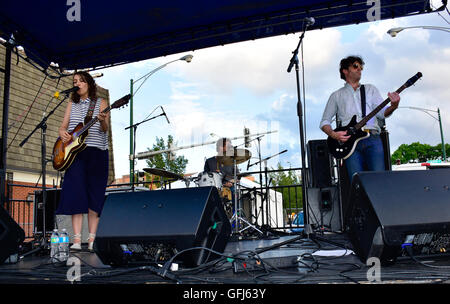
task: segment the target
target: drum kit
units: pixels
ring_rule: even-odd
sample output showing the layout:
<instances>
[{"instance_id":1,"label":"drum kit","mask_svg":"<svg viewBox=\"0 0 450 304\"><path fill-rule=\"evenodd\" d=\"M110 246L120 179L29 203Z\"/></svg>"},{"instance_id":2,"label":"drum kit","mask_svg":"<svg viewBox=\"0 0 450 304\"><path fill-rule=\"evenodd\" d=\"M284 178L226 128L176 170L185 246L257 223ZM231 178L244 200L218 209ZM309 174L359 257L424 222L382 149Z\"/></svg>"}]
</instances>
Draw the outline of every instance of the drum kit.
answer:
<instances>
[{"instance_id":1,"label":"drum kit","mask_svg":"<svg viewBox=\"0 0 450 304\"><path fill-rule=\"evenodd\" d=\"M237 179L243 175L237 173L237 165L243 163L251 158L251 151L244 149L236 149L236 148L230 151L226 151L224 156L215 156L219 165L230 166L234 166L234 175L231 181L228 176L224 176L221 172L202 172L193 177L185 177L179 174L156 168L144 168L143 170L148 173L162 177L177 180L183 180L188 188L193 180L197 188L200 187L212 186L217 188L222 199L224 208L232 224L235 228L235 233L240 233L249 228L252 228L262 234L262 232L256 227L240 216L242 210L239 205L239 195L240 191L239 186L240 186L239 182L235 183L234 192L228 187L223 186L224 182L229 181L231 182L239 180ZM232 205L233 201L233 193L234 195L234 211ZM243 223L245 223L246 227L243 227Z\"/></svg>"}]
</instances>

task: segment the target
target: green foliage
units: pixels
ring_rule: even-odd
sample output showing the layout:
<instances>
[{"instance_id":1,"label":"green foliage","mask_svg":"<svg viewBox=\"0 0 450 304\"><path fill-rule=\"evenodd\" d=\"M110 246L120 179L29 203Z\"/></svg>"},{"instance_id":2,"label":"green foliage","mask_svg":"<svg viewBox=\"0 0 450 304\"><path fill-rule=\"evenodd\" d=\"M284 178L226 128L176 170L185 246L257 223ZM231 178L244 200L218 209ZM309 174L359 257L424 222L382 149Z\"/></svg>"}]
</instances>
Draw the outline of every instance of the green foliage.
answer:
<instances>
[{"instance_id":1,"label":"green foliage","mask_svg":"<svg viewBox=\"0 0 450 304\"><path fill-rule=\"evenodd\" d=\"M281 171L279 172L273 172L269 173L269 178L272 178L272 185L275 186L275 190L282 193L283 197L283 209L301 209L303 205L302 192L301 182L301 178L297 175L295 171ZM279 162L277 165L277 170L285 170ZM270 169L273 170L273 168Z\"/></svg>"},{"instance_id":2,"label":"green foliage","mask_svg":"<svg viewBox=\"0 0 450 304\"><path fill-rule=\"evenodd\" d=\"M156 168L161 169L175 173L180 175L184 175L188 160L183 157L185 156L179 156L174 158L170 157L169 153L162 153L155 155L146 160L148 168ZM152 149L148 148L148 151L159 151L169 149L170 146L174 146L174 141L173 136L169 135L168 134L167 145L162 137L161 138L157 137L156 140L156 144L154 144ZM158 178L154 178L153 180L158 180ZM148 174L145 175L148 176Z\"/></svg>"},{"instance_id":3,"label":"green foliage","mask_svg":"<svg viewBox=\"0 0 450 304\"><path fill-rule=\"evenodd\" d=\"M433 146L426 144L422 144L418 142L415 142L411 144L404 144L400 145L396 151L392 154L391 159L391 164L396 164L398 158L402 164L408 163L410 160L422 162L428 160L440 159L442 156L442 143L435 145L437 146ZM446 152L446 156L449 156L450 148L450 144L445 144Z\"/></svg>"}]
</instances>

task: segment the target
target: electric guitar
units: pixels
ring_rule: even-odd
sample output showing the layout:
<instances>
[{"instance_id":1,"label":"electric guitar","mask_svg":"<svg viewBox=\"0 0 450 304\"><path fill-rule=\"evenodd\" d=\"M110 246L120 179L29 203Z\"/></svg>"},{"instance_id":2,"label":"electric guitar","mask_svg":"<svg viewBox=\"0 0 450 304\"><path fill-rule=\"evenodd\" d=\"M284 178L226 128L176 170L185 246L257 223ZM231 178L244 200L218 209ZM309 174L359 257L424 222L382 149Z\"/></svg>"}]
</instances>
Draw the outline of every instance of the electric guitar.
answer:
<instances>
[{"instance_id":1,"label":"electric guitar","mask_svg":"<svg viewBox=\"0 0 450 304\"><path fill-rule=\"evenodd\" d=\"M336 140L328 135L327 142L329 153L337 159L346 159L351 156L356 146L359 141L370 136L371 134L361 129L366 123L389 103L390 99L388 98L379 105L359 122L356 121L357 116L354 115L348 125L343 127L339 127L333 130L336 132L341 131L346 131L350 137L347 141L343 142ZM415 83L418 79L422 77L422 73L418 72L417 74L412 77L395 92L399 93L402 92L404 89L409 87Z\"/></svg>"},{"instance_id":2,"label":"electric guitar","mask_svg":"<svg viewBox=\"0 0 450 304\"><path fill-rule=\"evenodd\" d=\"M53 168L59 171L63 171L67 169L72 163L78 153L82 151L86 147L85 140L88 134L88 129L94 125L98 120L98 116L92 119L85 125L81 122L75 127L73 131L69 133L72 137L70 141L63 143L62 139L59 136L54 145L52 155L52 160ZM108 113L112 109L118 108L123 106L128 103L131 97L130 93L116 101L110 106L109 106L102 111L102 113Z\"/></svg>"}]
</instances>

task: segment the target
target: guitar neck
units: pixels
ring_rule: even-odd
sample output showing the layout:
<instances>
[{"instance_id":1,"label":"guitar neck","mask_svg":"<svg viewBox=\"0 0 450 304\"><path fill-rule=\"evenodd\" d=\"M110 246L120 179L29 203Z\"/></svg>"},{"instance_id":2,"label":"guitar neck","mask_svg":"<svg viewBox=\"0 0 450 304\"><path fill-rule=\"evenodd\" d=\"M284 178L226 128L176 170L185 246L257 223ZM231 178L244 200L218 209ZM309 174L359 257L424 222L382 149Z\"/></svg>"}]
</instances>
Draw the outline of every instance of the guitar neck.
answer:
<instances>
[{"instance_id":1,"label":"guitar neck","mask_svg":"<svg viewBox=\"0 0 450 304\"><path fill-rule=\"evenodd\" d=\"M85 125L83 127L78 133L80 135L90 128L93 125L98 121L98 117L95 117L92 119ZM102 113L108 113L111 109L111 107L109 106L103 110Z\"/></svg>"},{"instance_id":2,"label":"guitar neck","mask_svg":"<svg viewBox=\"0 0 450 304\"><path fill-rule=\"evenodd\" d=\"M359 122L355 125L356 130L357 129L360 129L372 118L387 105L390 101L390 100L391 99L387 98L371 112L367 115ZM398 93L400 93L408 86L405 84L400 87L400 88L395 91Z\"/></svg>"}]
</instances>

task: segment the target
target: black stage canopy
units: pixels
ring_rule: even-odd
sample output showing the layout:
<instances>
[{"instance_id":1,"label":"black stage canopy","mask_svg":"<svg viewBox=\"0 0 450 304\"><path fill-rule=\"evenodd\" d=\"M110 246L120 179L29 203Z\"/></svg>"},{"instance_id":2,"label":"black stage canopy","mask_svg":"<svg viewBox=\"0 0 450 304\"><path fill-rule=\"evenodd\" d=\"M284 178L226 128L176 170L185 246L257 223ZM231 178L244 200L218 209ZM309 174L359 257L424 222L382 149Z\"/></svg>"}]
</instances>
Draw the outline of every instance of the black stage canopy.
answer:
<instances>
[{"instance_id":1,"label":"black stage canopy","mask_svg":"<svg viewBox=\"0 0 450 304\"><path fill-rule=\"evenodd\" d=\"M216 1L199 0L190 2L178 0L166 1L83 1L79 0L65 1L48 1L0 1L0 36L8 41L13 33L17 44L23 46L27 53L27 56L45 69L54 61L61 68L70 70L88 68L92 69L131 62L220 45L298 32L304 30L305 18L313 17L316 22L307 29L312 30L433 12L429 0L409 0L405 1L393 0L360 1L340 0L336 1L310 0L238 0ZM442 10L448 1L443 0Z\"/></svg>"}]
</instances>

